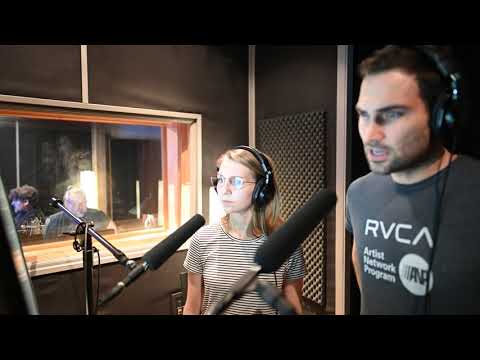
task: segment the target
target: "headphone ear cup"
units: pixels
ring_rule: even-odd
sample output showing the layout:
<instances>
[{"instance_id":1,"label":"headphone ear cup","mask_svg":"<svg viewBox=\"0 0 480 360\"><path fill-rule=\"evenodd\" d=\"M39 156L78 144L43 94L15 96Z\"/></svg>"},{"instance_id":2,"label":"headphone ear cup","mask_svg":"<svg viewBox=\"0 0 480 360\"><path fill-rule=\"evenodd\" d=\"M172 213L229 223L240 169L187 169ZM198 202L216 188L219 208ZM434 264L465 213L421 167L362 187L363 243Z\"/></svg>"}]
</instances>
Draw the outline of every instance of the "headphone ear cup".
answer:
<instances>
[{"instance_id":1,"label":"headphone ear cup","mask_svg":"<svg viewBox=\"0 0 480 360\"><path fill-rule=\"evenodd\" d=\"M213 187L216 193L218 194L218 190L217 188L218 184L218 180L215 179L217 178L211 177L211 184ZM218 167L217 169L217 175L218 173Z\"/></svg>"},{"instance_id":2,"label":"headphone ear cup","mask_svg":"<svg viewBox=\"0 0 480 360\"><path fill-rule=\"evenodd\" d=\"M455 100L451 98L453 97L449 97L444 107L445 111L444 116L444 121L445 127L449 128L447 129L457 128L460 126L459 121L461 118L459 109L460 107L458 100Z\"/></svg>"},{"instance_id":3,"label":"headphone ear cup","mask_svg":"<svg viewBox=\"0 0 480 360\"><path fill-rule=\"evenodd\" d=\"M254 190L252 194L252 203L256 206L254 207L260 208L264 206L265 202L265 195L264 191L265 185L265 178L261 177L257 182L255 186Z\"/></svg>"},{"instance_id":4,"label":"headphone ear cup","mask_svg":"<svg viewBox=\"0 0 480 360\"><path fill-rule=\"evenodd\" d=\"M454 126L452 122L446 121L446 117L449 112L448 108L450 96L446 91L440 95L432 111L431 118L431 126L432 130L435 134L439 134L448 122L452 124L448 127Z\"/></svg>"}]
</instances>

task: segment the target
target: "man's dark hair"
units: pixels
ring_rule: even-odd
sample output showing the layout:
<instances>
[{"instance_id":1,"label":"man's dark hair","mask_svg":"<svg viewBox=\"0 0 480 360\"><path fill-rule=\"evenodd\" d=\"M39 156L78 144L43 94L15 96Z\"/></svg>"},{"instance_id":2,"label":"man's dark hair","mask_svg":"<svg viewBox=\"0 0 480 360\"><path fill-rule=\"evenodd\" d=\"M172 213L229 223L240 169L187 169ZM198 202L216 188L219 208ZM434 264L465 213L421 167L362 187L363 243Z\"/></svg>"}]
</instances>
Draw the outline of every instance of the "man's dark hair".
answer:
<instances>
[{"instance_id":1,"label":"man's dark hair","mask_svg":"<svg viewBox=\"0 0 480 360\"><path fill-rule=\"evenodd\" d=\"M399 70L411 75L415 75L418 84L421 97L430 112L431 112L436 102L438 97L445 89L448 85L434 61L420 50L416 49L412 46L389 45L373 53L373 55L361 62L358 69L362 79L369 75L373 75L392 70ZM442 59L452 59L452 52L450 48L446 46L439 46L427 45L427 49Z\"/></svg>"},{"instance_id":2,"label":"man's dark hair","mask_svg":"<svg viewBox=\"0 0 480 360\"><path fill-rule=\"evenodd\" d=\"M38 203L38 190L34 187L27 185L23 185L23 186L15 188L10 190L9 195L9 200L12 201L19 199L20 200L28 200L30 205L33 207L36 207Z\"/></svg>"}]
</instances>

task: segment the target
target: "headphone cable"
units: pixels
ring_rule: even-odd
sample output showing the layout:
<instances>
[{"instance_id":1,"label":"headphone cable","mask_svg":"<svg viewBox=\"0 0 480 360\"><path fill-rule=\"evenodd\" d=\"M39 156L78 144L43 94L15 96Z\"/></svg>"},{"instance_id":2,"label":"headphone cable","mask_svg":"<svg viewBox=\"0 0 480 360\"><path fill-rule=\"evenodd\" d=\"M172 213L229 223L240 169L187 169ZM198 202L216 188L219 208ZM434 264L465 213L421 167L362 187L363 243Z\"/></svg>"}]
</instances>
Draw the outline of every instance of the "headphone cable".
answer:
<instances>
[{"instance_id":1,"label":"headphone cable","mask_svg":"<svg viewBox=\"0 0 480 360\"><path fill-rule=\"evenodd\" d=\"M451 166L453 158L453 151L456 147L455 140L454 138L454 143L452 151L450 154L449 159L441 192L439 193L439 186L440 178L442 177L440 173L437 173L437 178L435 184L435 209L433 229L433 242L427 270L427 278L424 299L424 315L428 314L428 310L430 303L431 298L430 297L429 286L430 288L430 278L432 273L432 269L435 253L438 246L439 238L438 234L441 221L441 211Z\"/></svg>"}]
</instances>

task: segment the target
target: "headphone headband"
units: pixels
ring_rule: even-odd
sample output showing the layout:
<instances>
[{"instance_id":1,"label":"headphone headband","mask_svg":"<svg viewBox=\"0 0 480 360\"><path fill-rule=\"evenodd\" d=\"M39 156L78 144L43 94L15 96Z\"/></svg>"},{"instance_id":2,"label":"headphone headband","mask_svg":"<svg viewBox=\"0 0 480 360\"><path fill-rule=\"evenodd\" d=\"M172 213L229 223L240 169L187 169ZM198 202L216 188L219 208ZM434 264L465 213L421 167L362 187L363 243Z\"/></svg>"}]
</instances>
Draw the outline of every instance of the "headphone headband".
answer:
<instances>
[{"instance_id":1,"label":"headphone headband","mask_svg":"<svg viewBox=\"0 0 480 360\"><path fill-rule=\"evenodd\" d=\"M453 60L436 50L434 46L430 45L400 45L400 47L414 50L419 54L435 68L436 72L442 77L446 84L445 89L438 97L431 111L431 120L430 125L434 134L439 134L444 129L448 129L458 125L460 115L460 102L462 94L460 81L462 77Z\"/></svg>"},{"instance_id":2,"label":"headphone headband","mask_svg":"<svg viewBox=\"0 0 480 360\"><path fill-rule=\"evenodd\" d=\"M452 96L459 97L459 82L462 77L459 71L455 69L455 64L450 60L446 58L441 56L431 45L416 45L410 47L415 49L426 57L434 65L438 72L449 84L452 91Z\"/></svg>"},{"instance_id":3,"label":"headphone headband","mask_svg":"<svg viewBox=\"0 0 480 360\"><path fill-rule=\"evenodd\" d=\"M247 151L254 155L260 164L263 171L263 174L262 178L258 179L252 194L252 201L256 208L261 208L267 205L269 201L273 198L274 194L273 181L273 175L272 168L267 158L264 154L257 150L251 147L247 146L237 146L232 149L239 149Z\"/></svg>"},{"instance_id":4,"label":"headphone headband","mask_svg":"<svg viewBox=\"0 0 480 360\"><path fill-rule=\"evenodd\" d=\"M249 152L254 155L257 160L258 160L262 169L264 173L264 177L266 178L266 184L270 183L270 181L272 174L272 169L265 155L259 151L251 147L241 145L243 146L237 146L232 149L240 149L245 150Z\"/></svg>"}]
</instances>

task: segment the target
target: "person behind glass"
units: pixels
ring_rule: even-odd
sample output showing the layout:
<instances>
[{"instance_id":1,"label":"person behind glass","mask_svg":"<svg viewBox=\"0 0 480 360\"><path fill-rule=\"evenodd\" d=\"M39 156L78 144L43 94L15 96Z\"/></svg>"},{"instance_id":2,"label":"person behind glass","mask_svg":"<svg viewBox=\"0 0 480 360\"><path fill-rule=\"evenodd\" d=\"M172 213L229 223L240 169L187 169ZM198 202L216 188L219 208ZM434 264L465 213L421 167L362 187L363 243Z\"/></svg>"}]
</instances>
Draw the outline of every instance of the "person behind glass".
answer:
<instances>
[{"instance_id":1,"label":"person behind glass","mask_svg":"<svg viewBox=\"0 0 480 360\"><path fill-rule=\"evenodd\" d=\"M361 314L480 314L480 246L478 228L480 217L478 206L480 202L480 161L465 155L454 155L456 144L452 142L451 153L442 143L442 135L456 135L462 112L461 100L462 93L461 76L454 64L448 47L426 46L400 46L390 45L378 51L360 64L360 72L363 79L357 104L358 128L371 173L353 182L348 188L346 228L354 237L352 257L361 297Z\"/></svg>"},{"instance_id":2,"label":"person behind glass","mask_svg":"<svg viewBox=\"0 0 480 360\"><path fill-rule=\"evenodd\" d=\"M65 207L76 216L87 222L93 221L95 231L101 231L107 229L113 229L116 233L116 226L112 220L101 210L89 208L87 206L87 200L85 192L81 189L70 185L64 195L63 201ZM45 225L45 229L44 238L52 240L60 236L64 236L64 233L74 233L76 229L77 225L65 212L60 211L47 218Z\"/></svg>"},{"instance_id":3,"label":"person behind glass","mask_svg":"<svg viewBox=\"0 0 480 360\"><path fill-rule=\"evenodd\" d=\"M23 185L23 186L11 189L9 193L9 199L13 208L15 215L14 219L16 228L18 230L26 229L27 226L32 226L35 224L40 225L44 222L45 218L42 210L38 208L38 200L39 198L38 191L35 187L28 185Z\"/></svg>"},{"instance_id":4,"label":"person behind glass","mask_svg":"<svg viewBox=\"0 0 480 360\"><path fill-rule=\"evenodd\" d=\"M222 298L238 280L253 264L256 251L272 232L282 224L280 216L280 197L272 168L272 162L269 157L255 149L242 146L229 150L220 157L221 161L216 177L212 178L212 185L215 186L226 215L222 218L220 223L205 226L192 237L185 261L184 266L188 272L188 285L186 302L183 314L188 315L198 315L203 313ZM281 289L284 297L294 308L298 314L302 313L301 299L305 266L300 246L276 272L268 274L260 274L259 278ZM224 314L247 315L260 314L275 315L276 311L264 302L254 290L245 294L234 302L225 310Z\"/></svg>"}]
</instances>

